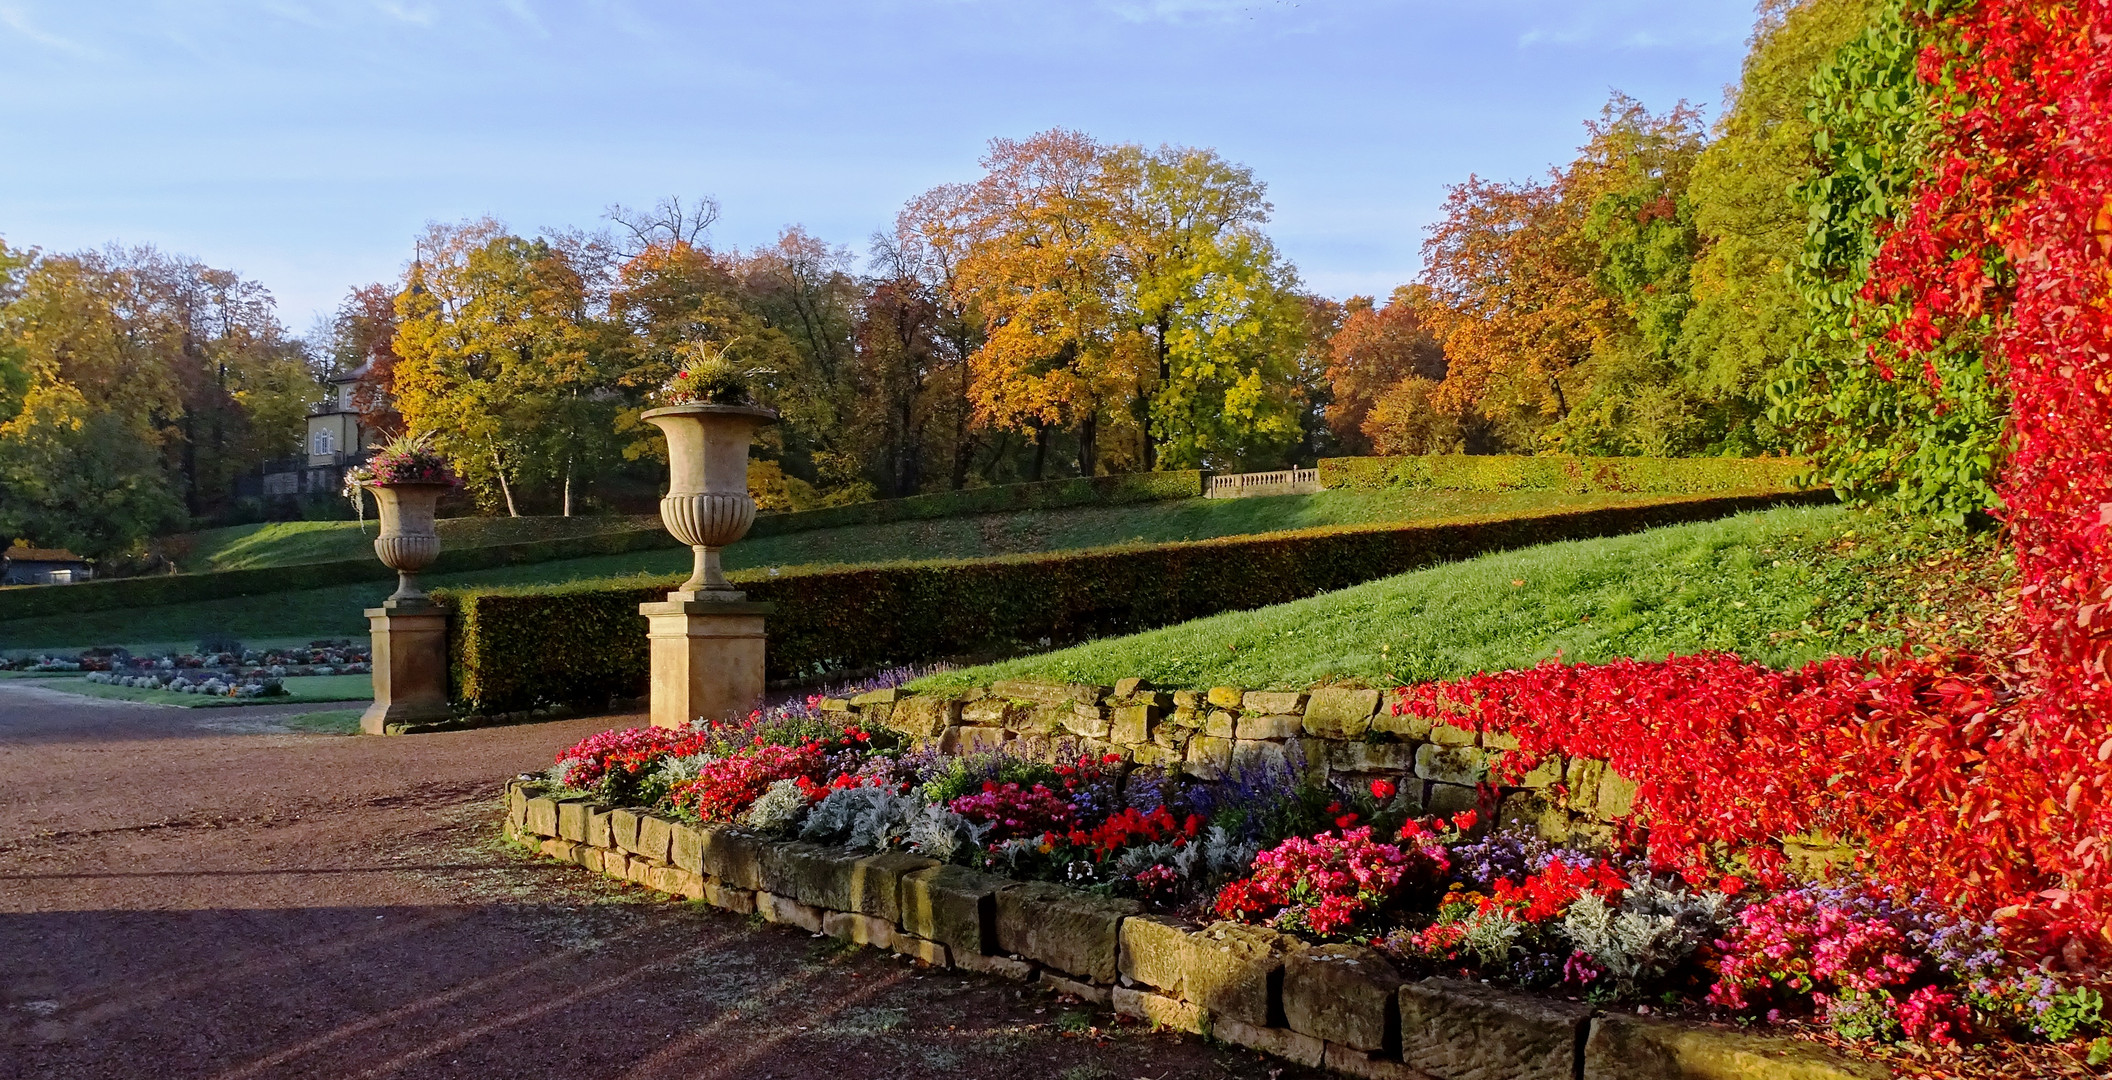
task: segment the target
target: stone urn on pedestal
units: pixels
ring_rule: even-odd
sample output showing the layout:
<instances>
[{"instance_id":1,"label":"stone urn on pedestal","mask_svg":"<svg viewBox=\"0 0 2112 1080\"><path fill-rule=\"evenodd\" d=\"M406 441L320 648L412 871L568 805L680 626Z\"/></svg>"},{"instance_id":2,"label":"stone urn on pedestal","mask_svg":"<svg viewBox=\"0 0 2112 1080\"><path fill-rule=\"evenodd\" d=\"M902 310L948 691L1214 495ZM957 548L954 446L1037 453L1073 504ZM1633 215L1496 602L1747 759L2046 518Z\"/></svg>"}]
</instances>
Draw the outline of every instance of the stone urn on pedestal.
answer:
<instances>
[{"instance_id":1,"label":"stone urn on pedestal","mask_svg":"<svg viewBox=\"0 0 2112 1080\"><path fill-rule=\"evenodd\" d=\"M713 720L741 715L758 706L764 695L764 619L771 605L746 602L746 595L725 581L719 550L745 536L757 512L747 487L748 452L756 431L777 421L774 411L749 405L692 403L647 410L641 418L660 428L667 438L670 473L669 489L660 502L662 521L671 534L694 549L693 573L662 602L644 603L639 610L648 619L651 666L651 723L673 728L698 719Z\"/></svg>"},{"instance_id":2,"label":"stone urn on pedestal","mask_svg":"<svg viewBox=\"0 0 2112 1080\"><path fill-rule=\"evenodd\" d=\"M348 491L372 493L379 511L380 529L373 546L380 561L398 573L398 588L378 607L366 609L372 641L373 704L361 715L361 730L368 734L398 734L430 729L449 720L447 645L448 612L435 604L418 584L417 574L435 562L442 548L435 524L438 501L453 488L453 477L444 460L431 447L428 437L403 437L394 441L348 480Z\"/></svg>"}]
</instances>

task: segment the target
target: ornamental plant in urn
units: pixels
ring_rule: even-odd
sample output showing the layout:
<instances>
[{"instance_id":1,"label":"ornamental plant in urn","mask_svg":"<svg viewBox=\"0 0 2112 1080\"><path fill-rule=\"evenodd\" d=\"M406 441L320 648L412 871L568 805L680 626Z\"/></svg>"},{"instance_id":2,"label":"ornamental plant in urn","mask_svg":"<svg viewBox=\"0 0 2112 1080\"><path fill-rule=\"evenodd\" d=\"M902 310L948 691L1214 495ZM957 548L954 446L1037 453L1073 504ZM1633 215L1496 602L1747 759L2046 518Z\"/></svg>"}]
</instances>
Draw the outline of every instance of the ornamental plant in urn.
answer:
<instances>
[{"instance_id":1,"label":"ornamental plant in urn","mask_svg":"<svg viewBox=\"0 0 2112 1080\"><path fill-rule=\"evenodd\" d=\"M433 563L441 551L435 523L437 501L455 485L455 476L443 457L432 447L430 433L398 436L380 449L366 465L348 474L347 485L373 493L380 515L380 530L373 546L381 562L400 573L398 586L385 605L396 608L421 606L429 602L426 592L418 585L416 574Z\"/></svg>"},{"instance_id":2,"label":"ornamental plant in urn","mask_svg":"<svg viewBox=\"0 0 2112 1080\"><path fill-rule=\"evenodd\" d=\"M742 538L753 524L756 508L747 486L748 451L755 432L777 421L777 413L750 402L748 379L757 372L745 370L725 356L724 349L691 342L682 347L683 365L660 396L666 405L643 412L640 417L660 428L667 438L670 472L669 489L660 502L662 521L671 534L694 549L692 576L669 595L671 600L743 600L746 596L726 582L720 563L720 549Z\"/></svg>"}]
</instances>

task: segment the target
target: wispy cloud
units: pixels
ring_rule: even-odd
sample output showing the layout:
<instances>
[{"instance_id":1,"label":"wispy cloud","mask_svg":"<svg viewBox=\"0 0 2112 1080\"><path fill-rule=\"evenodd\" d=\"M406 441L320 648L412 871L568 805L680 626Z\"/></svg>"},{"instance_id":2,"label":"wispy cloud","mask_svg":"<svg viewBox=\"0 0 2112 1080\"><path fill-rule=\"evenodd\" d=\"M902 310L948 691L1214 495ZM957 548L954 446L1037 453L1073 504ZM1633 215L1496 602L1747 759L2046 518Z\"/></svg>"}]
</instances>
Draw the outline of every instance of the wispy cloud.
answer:
<instances>
[{"instance_id":1,"label":"wispy cloud","mask_svg":"<svg viewBox=\"0 0 2112 1080\"><path fill-rule=\"evenodd\" d=\"M82 58L91 58L98 55L93 49L70 39L38 28L32 21L27 11L17 4L0 4L0 25L26 40L50 50Z\"/></svg>"}]
</instances>

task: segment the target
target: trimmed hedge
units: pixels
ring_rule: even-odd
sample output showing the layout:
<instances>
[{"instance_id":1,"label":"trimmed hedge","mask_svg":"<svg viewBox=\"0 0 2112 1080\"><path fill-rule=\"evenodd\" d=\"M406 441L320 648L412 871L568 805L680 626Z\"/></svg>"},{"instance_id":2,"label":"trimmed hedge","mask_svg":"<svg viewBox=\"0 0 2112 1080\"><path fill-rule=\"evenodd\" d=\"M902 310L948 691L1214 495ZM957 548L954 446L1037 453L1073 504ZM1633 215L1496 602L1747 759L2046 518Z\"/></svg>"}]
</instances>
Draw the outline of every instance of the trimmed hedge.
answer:
<instances>
[{"instance_id":1,"label":"trimmed hedge","mask_svg":"<svg viewBox=\"0 0 2112 1080\"><path fill-rule=\"evenodd\" d=\"M1024 644L1052 646L1168 625L1216 613L1276 604L1451 560L1556 541L1591 538L1714 518L1782 503L1831 501L1831 491L1644 501L1624 506L1470 523L1333 527L1246 537L987 559L732 575L753 599L778 605L769 622L768 678L811 678L839 669L925 661L986 649L1011 651ZM458 613L451 626L452 694L474 712L504 712L544 705L591 703L644 693L649 669L645 624L636 605L661 598L673 580L618 589L577 587L464 591L448 597Z\"/></svg>"},{"instance_id":2,"label":"trimmed hedge","mask_svg":"<svg viewBox=\"0 0 2112 1080\"><path fill-rule=\"evenodd\" d=\"M1114 505L1201 497L1204 489L1202 472L1189 470L1125 474L1005 485L936 493L812 510L758 516L748 536L761 537L822 529L1039 509L1052 509L1092 505Z\"/></svg>"},{"instance_id":3,"label":"trimmed hedge","mask_svg":"<svg viewBox=\"0 0 2112 1080\"><path fill-rule=\"evenodd\" d=\"M1201 496L1202 473L1185 471L1135 474L1008 485L758 517L748 535L762 537L832 528L1020 510L1123 504ZM37 586L0 590L0 621L46 615L176 604L394 579L396 574L371 557L251 569L102 580L59 586ZM665 529L655 527L534 541L445 549L427 574L444 574L550 561L682 547Z\"/></svg>"},{"instance_id":4,"label":"trimmed hedge","mask_svg":"<svg viewBox=\"0 0 2112 1080\"><path fill-rule=\"evenodd\" d=\"M1328 489L1373 490L1399 489L1481 491L1549 490L1576 493L1606 492L1687 495L1796 490L1796 478L1811 468L1806 459L1781 457L1745 458L1576 457L1563 455L1454 455L1330 458L1318 461L1321 484Z\"/></svg>"}]
</instances>

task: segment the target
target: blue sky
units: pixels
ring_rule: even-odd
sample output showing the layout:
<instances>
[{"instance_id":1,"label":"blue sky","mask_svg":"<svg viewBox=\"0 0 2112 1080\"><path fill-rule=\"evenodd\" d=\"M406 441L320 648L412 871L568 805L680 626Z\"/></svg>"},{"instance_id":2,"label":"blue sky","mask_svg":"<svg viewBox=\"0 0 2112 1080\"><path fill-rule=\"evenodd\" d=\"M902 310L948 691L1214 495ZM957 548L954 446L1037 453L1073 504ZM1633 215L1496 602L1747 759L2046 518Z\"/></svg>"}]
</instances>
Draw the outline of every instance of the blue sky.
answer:
<instances>
[{"instance_id":1,"label":"blue sky","mask_svg":"<svg viewBox=\"0 0 2112 1080\"><path fill-rule=\"evenodd\" d=\"M1276 207L1272 232L1314 290L1334 296L1385 292L1417 271L1419 244L1449 185L1469 175L1521 178L1570 158L1586 119L1618 88L1659 110L1683 98L1715 108L1737 73L1754 15L1746 0L1301 0L877 0L865 3L653 3L634 0L166 0L0 0L0 239L50 250L147 241L263 280L298 331L356 284L396 277L423 222L490 214L519 230L595 226L606 205L711 193L725 208L712 239L721 247L765 244L791 222L856 249L910 196L937 183L972 179L986 139L1065 125L1107 140L1211 146L1256 170Z\"/></svg>"}]
</instances>

